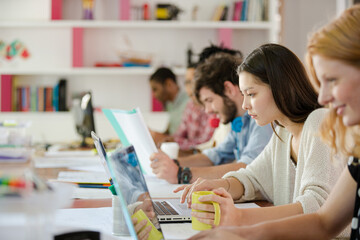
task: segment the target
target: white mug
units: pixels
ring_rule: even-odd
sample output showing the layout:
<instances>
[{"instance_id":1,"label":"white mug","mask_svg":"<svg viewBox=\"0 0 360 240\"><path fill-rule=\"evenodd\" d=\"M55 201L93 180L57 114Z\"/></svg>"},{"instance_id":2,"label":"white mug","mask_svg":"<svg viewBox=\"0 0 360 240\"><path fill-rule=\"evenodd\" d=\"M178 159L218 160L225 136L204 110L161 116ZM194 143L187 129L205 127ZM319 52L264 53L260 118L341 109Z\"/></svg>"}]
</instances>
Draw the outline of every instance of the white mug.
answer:
<instances>
[{"instance_id":1,"label":"white mug","mask_svg":"<svg viewBox=\"0 0 360 240\"><path fill-rule=\"evenodd\" d=\"M165 153L172 159L176 159L178 158L179 148L179 144L176 142L164 142L163 144L162 142L160 149Z\"/></svg>"}]
</instances>

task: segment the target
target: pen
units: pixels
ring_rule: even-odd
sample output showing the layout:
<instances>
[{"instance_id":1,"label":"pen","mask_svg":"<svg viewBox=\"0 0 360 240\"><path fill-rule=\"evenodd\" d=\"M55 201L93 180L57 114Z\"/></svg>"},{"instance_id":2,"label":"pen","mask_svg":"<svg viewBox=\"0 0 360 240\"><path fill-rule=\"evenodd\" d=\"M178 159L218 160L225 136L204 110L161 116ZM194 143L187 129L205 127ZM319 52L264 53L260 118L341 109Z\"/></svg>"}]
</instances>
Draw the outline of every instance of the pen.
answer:
<instances>
[{"instance_id":1,"label":"pen","mask_svg":"<svg viewBox=\"0 0 360 240\"><path fill-rule=\"evenodd\" d=\"M102 188L106 189L111 185L109 184L78 184L77 183L78 187L83 188Z\"/></svg>"}]
</instances>

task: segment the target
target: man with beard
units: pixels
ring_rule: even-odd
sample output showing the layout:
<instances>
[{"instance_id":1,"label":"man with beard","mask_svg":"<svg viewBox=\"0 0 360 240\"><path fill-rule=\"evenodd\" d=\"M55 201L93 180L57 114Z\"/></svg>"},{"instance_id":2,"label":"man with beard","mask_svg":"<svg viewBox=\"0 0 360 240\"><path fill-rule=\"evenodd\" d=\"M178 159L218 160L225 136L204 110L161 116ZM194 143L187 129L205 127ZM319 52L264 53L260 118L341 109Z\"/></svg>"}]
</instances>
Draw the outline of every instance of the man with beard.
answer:
<instances>
[{"instance_id":1,"label":"man with beard","mask_svg":"<svg viewBox=\"0 0 360 240\"><path fill-rule=\"evenodd\" d=\"M263 149L269 141L272 134L271 126L259 127L251 117L242 109L243 97L239 88L239 79L235 69L240 63L238 58L225 53L218 53L210 57L196 68L194 77L195 85L194 92L198 101L204 106L207 113L212 113L217 114L221 122L225 124L231 122L231 130L224 142L214 148L205 150L201 154L197 154L190 156L177 159L170 159L164 152L153 153L150 158L152 162L151 167L158 178L164 179L173 184L179 183L193 183L198 177L209 179L219 178L229 171L234 171L240 168L245 168L247 164L251 163Z\"/></svg>"}]
</instances>

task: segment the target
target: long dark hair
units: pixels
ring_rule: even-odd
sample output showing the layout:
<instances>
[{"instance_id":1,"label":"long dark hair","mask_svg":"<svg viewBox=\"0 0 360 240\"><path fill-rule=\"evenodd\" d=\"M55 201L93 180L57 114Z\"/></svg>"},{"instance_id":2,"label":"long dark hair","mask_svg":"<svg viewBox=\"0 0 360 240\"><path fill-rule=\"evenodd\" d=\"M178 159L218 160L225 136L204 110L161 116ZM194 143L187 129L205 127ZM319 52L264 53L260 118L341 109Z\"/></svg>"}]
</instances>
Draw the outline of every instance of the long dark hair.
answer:
<instances>
[{"instance_id":1,"label":"long dark hair","mask_svg":"<svg viewBox=\"0 0 360 240\"><path fill-rule=\"evenodd\" d=\"M245 71L257 77L258 80L270 86L274 100L279 110L293 122L298 123L303 123L312 111L320 107L319 103L317 101L317 94L311 83L303 65L296 55L291 51L285 47L277 44L265 44L256 49L246 57L242 64L237 69L238 74L243 71ZM276 124L281 126L277 121Z\"/></svg>"}]
</instances>

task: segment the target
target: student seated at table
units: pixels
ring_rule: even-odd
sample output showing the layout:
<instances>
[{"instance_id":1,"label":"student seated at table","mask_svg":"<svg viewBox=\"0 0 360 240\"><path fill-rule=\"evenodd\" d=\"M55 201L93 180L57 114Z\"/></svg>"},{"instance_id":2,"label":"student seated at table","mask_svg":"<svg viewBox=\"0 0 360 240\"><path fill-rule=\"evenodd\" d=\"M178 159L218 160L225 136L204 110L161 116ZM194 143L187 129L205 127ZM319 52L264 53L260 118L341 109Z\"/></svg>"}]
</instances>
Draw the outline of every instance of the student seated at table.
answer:
<instances>
[{"instance_id":1,"label":"student seated at table","mask_svg":"<svg viewBox=\"0 0 360 240\"><path fill-rule=\"evenodd\" d=\"M360 33L360 5L356 5L344 11L341 16L312 35L307 46L307 64L318 88L320 86L318 102L331 108L331 112L324 121L321 130L322 139L331 146L335 153L349 156L348 166L343 170L342 174L324 205L315 213L295 216L274 221L270 221L246 227L219 228L193 237L192 239L218 239L228 235L233 239L263 240L280 239L330 239L336 237L351 221L351 234L350 239L360 239L359 217L360 201L359 191L360 177L360 166L359 162L360 152L360 136L359 132L360 120L360 43L359 39Z\"/></svg>"},{"instance_id":2,"label":"student seated at table","mask_svg":"<svg viewBox=\"0 0 360 240\"><path fill-rule=\"evenodd\" d=\"M195 69L195 65L192 65L187 68L185 76L185 90L189 98L189 99L181 117L181 122L178 128L175 133L171 135L165 134L157 134L156 140L156 144L159 146L163 142L178 142L180 149L180 156L189 155L193 153L197 145L201 144L210 140L214 132L215 128L210 125L209 121L212 116L206 113L201 105L194 98L192 88L193 90L193 77Z\"/></svg>"},{"instance_id":3,"label":"student seated at table","mask_svg":"<svg viewBox=\"0 0 360 240\"><path fill-rule=\"evenodd\" d=\"M222 47L211 44L210 46L203 49L199 55L199 59L198 63L191 63L187 68L185 76L185 90L189 98L189 100L185 108L181 118L181 122L175 133L171 135L163 133L164 134L152 132L157 145L160 146L162 142L170 142L174 141L178 143L180 148L179 156L183 156L190 155L197 151L212 147L222 142L225 139L219 131L226 131L226 135L229 131L229 128L225 127L218 128L209 124L210 119L215 117L214 116L206 113L203 107L197 100L193 92L194 79L194 74L196 66L202 63L213 54L220 52L228 53L241 59L243 55L240 51ZM215 136L213 136L214 131L216 131ZM216 137L216 140L211 138Z\"/></svg>"},{"instance_id":4,"label":"student seated at table","mask_svg":"<svg viewBox=\"0 0 360 240\"><path fill-rule=\"evenodd\" d=\"M183 113L187 103L189 99L187 95L180 87L177 83L176 75L169 68L163 67L159 67L150 77L150 82L151 88L155 98L161 102L165 107L166 110L169 114L169 123L167 129L164 134L171 135L175 133L179 126L181 121L181 117ZM156 144L162 141L163 133L151 131L151 133Z\"/></svg>"},{"instance_id":5,"label":"student seated at table","mask_svg":"<svg viewBox=\"0 0 360 240\"><path fill-rule=\"evenodd\" d=\"M162 152L152 154L151 158L153 171L158 177L166 180L170 183L185 183L194 182L198 177L209 178L217 178L229 171L244 168L261 152L268 142L272 134L270 125L260 127L255 122L241 107L243 97L239 89L238 84L239 80L236 71L236 67L242 60L227 53L218 53L205 60L205 62L197 67L195 73L195 94L197 98L204 106L207 113L213 113L217 114L223 124L232 123L232 129L225 141L214 148L206 150L199 154L181 158L175 161Z\"/></svg>"},{"instance_id":6,"label":"student seated at table","mask_svg":"<svg viewBox=\"0 0 360 240\"><path fill-rule=\"evenodd\" d=\"M271 123L274 129L274 133L269 143L254 161L245 168L227 173L222 179L206 180L200 178L191 185L183 185L174 191L184 190L181 199L182 203L192 192L200 190L213 190L217 195L202 196L201 201L214 201L220 203L221 215L220 226L249 225L268 220L272 220L305 213L311 213L317 211L325 201L340 174L342 167L333 165L331 161L331 148L323 143L317 133L321 122L327 113L327 109L321 109L317 101L317 96L299 59L288 49L278 44L267 44L261 46L253 51L238 68L240 90L244 96L242 106L256 123L261 126ZM234 201L266 200L274 204L273 207L246 209L236 209ZM192 209L211 211L200 213L192 213L202 222L214 224L213 205L206 205L206 209L202 209L200 205L192 204ZM190 205L191 199L187 199Z\"/></svg>"}]
</instances>

